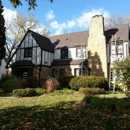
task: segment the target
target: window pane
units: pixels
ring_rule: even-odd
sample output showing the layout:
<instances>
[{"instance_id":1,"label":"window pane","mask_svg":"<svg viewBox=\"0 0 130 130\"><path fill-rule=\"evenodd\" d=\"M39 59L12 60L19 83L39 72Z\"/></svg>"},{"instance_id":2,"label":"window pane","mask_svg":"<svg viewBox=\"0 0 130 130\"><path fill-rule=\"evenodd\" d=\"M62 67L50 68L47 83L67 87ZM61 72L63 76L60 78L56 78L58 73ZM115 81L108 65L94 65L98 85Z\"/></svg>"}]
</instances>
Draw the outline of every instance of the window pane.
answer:
<instances>
[{"instance_id":1,"label":"window pane","mask_svg":"<svg viewBox=\"0 0 130 130\"><path fill-rule=\"evenodd\" d=\"M25 48L24 51L24 56L27 57L32 57L32 48Z\"/></svg>"},{"instance_id":2,"label":"window pane","mask_svg":"<svg viewBox=\"0 0 130 130\"><path fill-rule=\"evenodd\" d=\"M52 69L52 77L55 77L56 73L55 74L55 69Z\"/></svg>"},{"instance_id":3,"label":"window pane","mask_svg":"<svg viewBox=\"0 0 130 130\"><path fill-rule=\"evenodd\" d=\"M61 52L61 59L68 58L68 49L62 49Z\"/></svg>"}]
</instances>

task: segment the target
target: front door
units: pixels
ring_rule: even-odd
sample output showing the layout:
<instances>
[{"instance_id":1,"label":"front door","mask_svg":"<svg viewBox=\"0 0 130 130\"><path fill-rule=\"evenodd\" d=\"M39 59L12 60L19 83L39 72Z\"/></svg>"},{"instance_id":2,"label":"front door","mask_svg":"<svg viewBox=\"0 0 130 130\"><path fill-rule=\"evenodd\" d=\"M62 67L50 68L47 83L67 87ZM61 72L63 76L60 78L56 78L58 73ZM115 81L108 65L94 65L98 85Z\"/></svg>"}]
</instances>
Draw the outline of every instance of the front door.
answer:
<instances>
[{"instance_id":1,"label":"front door","mask_svg":"<svg viewBox=\"0 0 130 130\"><path fill-rule=\"evenodd\" d=\"M59 77L64 77L65 75L65 69L60 69L59 73Z\"/></svg>"}]
</instances>

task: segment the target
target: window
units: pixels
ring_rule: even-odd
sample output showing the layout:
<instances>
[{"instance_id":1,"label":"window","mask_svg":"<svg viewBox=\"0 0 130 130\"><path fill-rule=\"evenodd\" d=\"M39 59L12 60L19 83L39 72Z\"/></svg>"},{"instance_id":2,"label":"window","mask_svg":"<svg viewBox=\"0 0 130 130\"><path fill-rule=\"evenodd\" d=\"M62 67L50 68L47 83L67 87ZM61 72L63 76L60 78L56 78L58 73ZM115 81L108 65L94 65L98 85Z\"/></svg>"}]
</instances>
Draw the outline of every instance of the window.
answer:
<instances>
[{"instance_id":1,"label":"window","mask_svg":"<svg viewBox=\"0 0 130 130\"><path fill-rule=\"evenodd\" d=\"M52 69L52 77L55 77L56 73L55 69Z\"/></svg>"},{"instance_id":2,"label":"window","mask_svg":"<svg viewBox=\"0 0 130 130\"><path fill-rule=\"evenodd\" d=\"M32 48L25 48L24 51L24 57L32 57Z\"/></svg>"},{"instance_id":3,"label":"window","mask_svg":"<svg viewBox=\"0 0 130 130\"><path fill-rule=\"evenodd\" d=\"M76 48L76 57L81 57L81 49L80 48Z\"/></svg>"},{"instance_id":4,"label":"window","mask_svg":"<svg viewBox=\"0 0 130 130\"><path fill-rule=\"evenodd\" d=\"M113 45L112 46L111 52L112 50L111 54L122 54L123 52L122 45L115 45L117 46Z\"/></svg>"},{"instance_id":5,"label":"window","mask_svg":"<svg viewBox=\"0 0 130 130\"><path fill-rule=\"evenodd\" d=\"M76 76L85 75L85 69L84 67L81 72L81 69L82 68L75 68L74 71L74 75Z\"/></svg>"},{"instance_id":6,"label":"window","mask_svg":"<svg viewBox=\"0 0 130 130\"><path fill-rule=\"evenodd\" d=\"M68 57L68 49L61 49L61 59L69 58Z\"/></svg>"},{"instance_id":7,"label":"window","mask_svg":"<svg viewBox=\"0 0 130 130\"><path fill-rule=\"evenodd\" d=\"M12 74L18 77L19 78L23 78L23 73L25 73L26 72L28 77L33 76L33 68L13 68L12 70Z\"/></svg>"},{"instance_id":8,"label":"window","mask_svg":"<svg viewBox=\"0 0 130 130\"><path fill-rule=\"evenodd\" d=\"M122 45L118 45L117 48L117 52L118 54L122 54Z\"/></svg>"}]
</instances>

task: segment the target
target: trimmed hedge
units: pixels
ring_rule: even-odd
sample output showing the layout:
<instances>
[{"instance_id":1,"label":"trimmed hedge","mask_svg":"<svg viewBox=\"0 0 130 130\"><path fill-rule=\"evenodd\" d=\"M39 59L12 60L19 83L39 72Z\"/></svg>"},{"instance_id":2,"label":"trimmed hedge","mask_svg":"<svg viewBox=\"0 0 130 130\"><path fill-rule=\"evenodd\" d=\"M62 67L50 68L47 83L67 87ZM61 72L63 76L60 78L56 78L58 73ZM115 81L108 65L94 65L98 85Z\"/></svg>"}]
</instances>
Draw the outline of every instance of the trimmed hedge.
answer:
<instances>
[{"instance_id":1,"label":"trimmed hedge","mask_svg":"<svg viewBox=\"0 0 130 130\"><path fill-rule=\"evenodd\" d=\"M69 84L71 88L72 89L77 90L82 87L83 88L89 87L90 88L98 88L96 87L100 88L104 88L105 90L109 90L108 82L106 78L99 76L78 76L73 78L72 78Z\"/></svg>"},{"instance_id":2,"label":"trimmed hedge","mask_svg":"<svg viewBox=\"0 0 130 130\"><path fill-rule=\"evenodd\" d=\"M37 94L35 89L29 88L25 88L27 89L14 89L12 92L12 96L17 97L27 97L36 96Z\"/></svg>"},{"instance_id":3,"label":"trimmed hedge","mask_svg":"<svg viewBox=\"0 0 130 130\"><path fill-rule=\"evenodd\" d=\"M92 96L99 95L105 93L105 89L103 87L102 89L98 88L80 88L79 91L81 92L86 96Z\"/></svg>"}]
</instances>

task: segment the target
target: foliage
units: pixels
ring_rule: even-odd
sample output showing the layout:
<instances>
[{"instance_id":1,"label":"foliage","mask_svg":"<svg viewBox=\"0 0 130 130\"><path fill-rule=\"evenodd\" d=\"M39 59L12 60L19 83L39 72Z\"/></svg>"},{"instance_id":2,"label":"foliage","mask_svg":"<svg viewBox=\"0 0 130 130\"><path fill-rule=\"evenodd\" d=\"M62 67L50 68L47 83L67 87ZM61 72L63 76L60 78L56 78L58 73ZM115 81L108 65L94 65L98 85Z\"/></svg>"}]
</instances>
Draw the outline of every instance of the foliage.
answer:
<instances>
[{"instance_id":1,"label":"foliage","mask_svg":"<svg viewBox=\"0 0 130 130\"><path fill-rule=\"evenodd\" d=\"M130 91L130 58L129 57L120 61L115 61L113 67L113 71L116 78L116 82L120 85L121 85L122 88L122 86L127 90L125 91Z\"/></svg>"},{"instance_id":2,"label":"foliage","mask_svg":"<svg viewBox=\"0 0 130 130\"><path fill-rule=\"evenodd\" d=\"M30 76L32 77L28 77L26 80L27 82L27 86L30 88L34 88L38 87L38 78L35 76Z\"/></svg>"},{"instance_id":3,"label":"foliage","mask_svg":"<svg viewBox=\"0 0 130 130\"><path fill-rule=\"evenodd\" d=\"M107 26L113 26L117 25L128 24L130 20L130 12L125 16L122 14L113 14L108 18L105 19L105 22Z\"/></svg>"},{"instance_id":4,"label":"foliage","mask_svg":"<svg viewBox=\"0 0 130 130\"><path fill-rule=\"evenodd\" d=\"M28 31L29 30L33 30L38 33L44 36L48 36L50 33L48 29L49 27L50 26L46 24L45 23L42 27L39 22L35 17L34 14L31 14L27 17L23 15L25 14L19 13L15 16L15 17L11 19L11 22L6 22L6 50L7 50L6 54L10 59L11 57L21 41L24 36ZM39 29L40 27L40 31Z\"/></svg>"},{"instance_id":5,"label":"foliage","mask_svg":"<svg viewBox=\"0 0 130 130\"><path fill-rule=\"evenodd\" d=\"M69 83L74 76L65 76L63 77L59 77L58 80L60 84L60 87L63 88L70 88Z\"/></svg>"},{"instance_id":6,"label":"foliage","mask_svg":"<svg viewBox=\"0 0 130 130\"><path fill-rule=\"evenodd\" d=\"M66 88L62 88L64 89L56 90L52 93L57 94L71 94L76 92L77 91L70 89Z\"/></svg>"},{"instance_id":7,"label":"foliage","mask_svg":"<svg viewBox=\"0 0 130 130\"><path fill-rule=\"evenodd\" d=\"M9 76L11 75L6 75L8 76L3 76L5 77L1 78L0 82L0 86L1 88L1 84L8 80L16 78L17 77L13 75Z\"/></svg>"},{"instance_id":8,"label":"foliage","mask_svg":"<svg viewBox=\"0 0 130 130\"><path fill-rule=\"evenodd\" d=\"M5 25L4 27L5 23L2 13L3 13L3 10L2 1L0 0L0 64L1 62L1 61L5 56L6 51L4 46L5 46L6 39L5 36Z\"/></svg>"},{"instance_id":9,"label":"foliage","mask_svg":"<svg viewBox=\"0 0 130 130\"><path fill-rule=\"evenodd\" d=\"M38 95L42 95L46 93L46 90L42 88L37 88L35 89L37 94Z\"/></svg>"},{"instance_id":10,"label":"foliage","mask_svg":"<svg viewBox=\"0 0 130 130\"><path fill-rule=\"evenodd\" d=\"M27 83L26 79L19 79L20 84L21 82L22 88L27 88Z\"/></svg>"},{"instance_id":11,"label":"foliage","mask_svg":"<svg viewBox=\"0 0 130 130\"><path fill-rule=\"evenodd\" d=\"M100 89L101 88L80 88L79 91L83 93L85 96L92 95L93 96L105 93L105 92L104 88Z\"/></svg>"},{"instance_id":12,"label":"foliage","mask_svg":"<svg viewBox=\"0 0 130 130\"><path fill-rule=\"evenodd\" d=\"M60 85L58 81L56 80L58 79L51 78L47 80L45 84L47 92L49 92L49 93L54 91L55 90L60 88Z\"/></svg>"},{"instance_id":13,"label":"foliage","mask_svg":"<svg viewBox=\"0 0 130 130\"><path fill-rule=\"evenodd\" d=\"M34 8L37 7L37 5L36 0L25 0L28 4L29 7L28 10L32 9L36 9ZM16 7L23 4L22 3L21 0L10 0L11 3L14 8L18 8ZM50 2L53 2L53 0L50 0Z\"/></svg>"},{"instance_id":14,"label":"foliage","mask_svg":"<svg viewBox=\"0 0 130 130\"><path fill-rule=\"evenodd\" d=\"M1 129L6 130L16 130L14 129L23 130L40 130L44 129L51 130L59 130L57 129L64 130L86 130L84 129L93 130L129 130L130 128L130 102L128 102L123 99L114 99L114 103L117 102L117 106L121 106L120 109L121 109L123 113L119 113L118 115L114 114L117 112L111 113L113 112L103 111L98 108L103 108L98 105L97 104L96 108L93 107L88 105L88 109L86 110L75 109L73 106L76 102L82 100L83 96L81 94L77 93L66 95L65 94L61 95L53 95L53 93L49 93L51 94L45 94L44 96L36 97L14 98L7 99L3 100L0 101L0 119ZM113 99L104 99L97 98L92 100L96 100L93 103L94 107L98 102L102 103L102 102L106 102L113 101ZM113 108L112 107L108 107L108 110L110 110L109 108ZM103 103L104 107L106 103ZM110 101L105 101L108 100Z\"/></svg>"},{"instance_id":15,"label":"foliage","mask_svg":"<svg viewBox=\"0 0 130 130\"><path fill-rule=\"evenodd\" d=\"M13 91L14 89L18 89L22 87L19 81L17 80L19 79L14 78L12 79L7 80L1 84L1 86L4 91L5 92L9 92L9 93Z\"/></svg>"},{"instance_id":16,"label":"foliage","mask_svg":"<svg viewBox=\"0 0 130 130\"><path fill-rule=\"evenodd\" d=\"M72 78L69 84L71 88L72 89L77 90L82 87L85 88L87 87L92 88L92 87L97 88L95 87L101 88L105 88L103 89L108 90L108 82L106 78L98 76L77 76L73 78Z\"/></svg>"},{"instance_id":17,"label":"foliage","mask_svg":"<svg viewBox=\"0 0 130 130\"><path fill-rule=\"evenodd\" d=\"M25 88L27 89L14 89L12 92L12 96L17 97L27 97L36 96L37 94L35 89L29 88Z\"/></svg>"}]
</instances>

